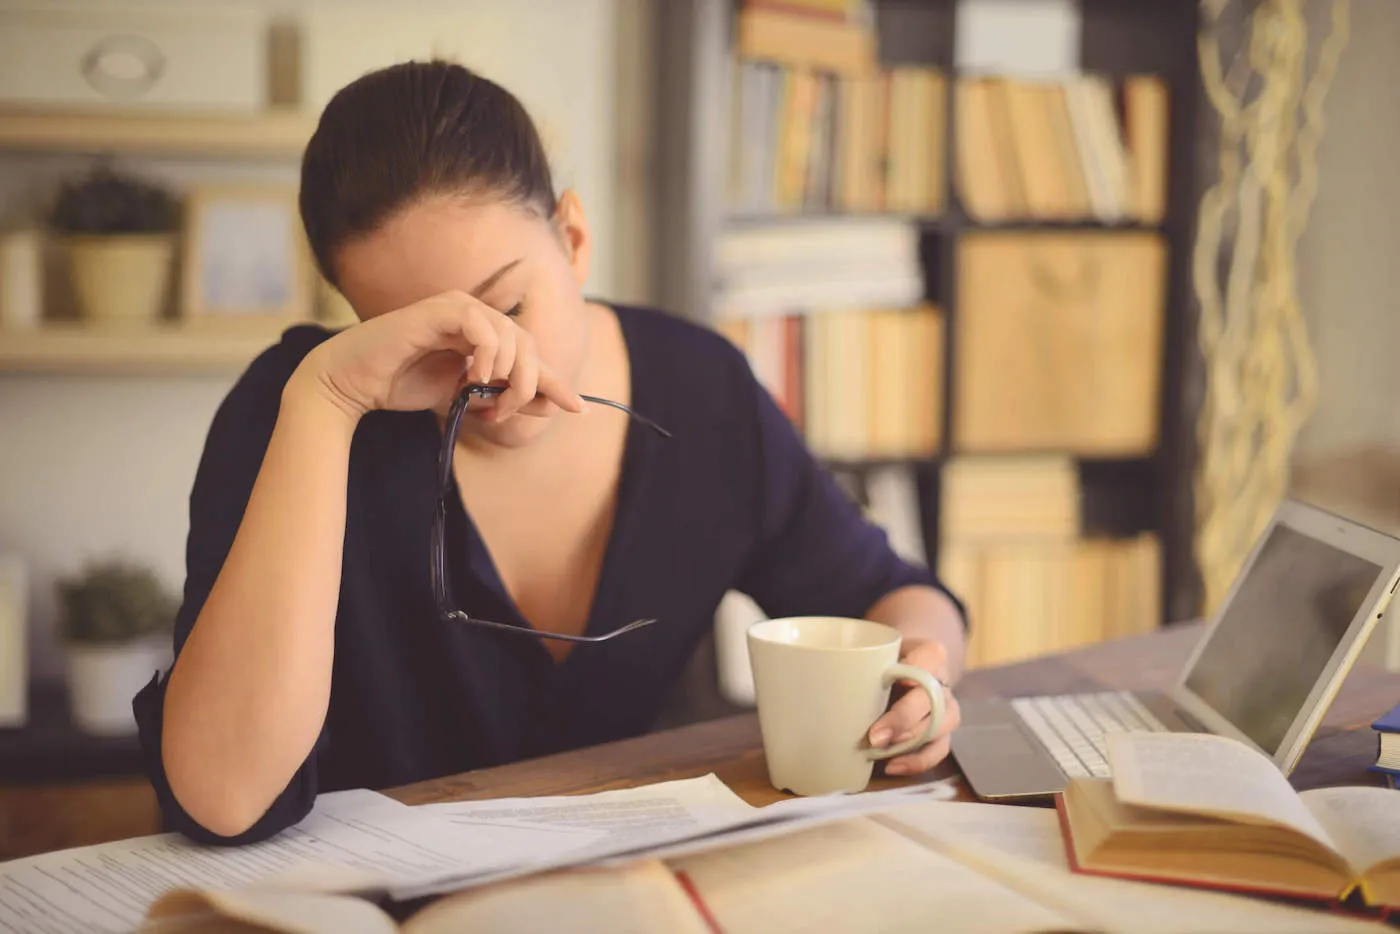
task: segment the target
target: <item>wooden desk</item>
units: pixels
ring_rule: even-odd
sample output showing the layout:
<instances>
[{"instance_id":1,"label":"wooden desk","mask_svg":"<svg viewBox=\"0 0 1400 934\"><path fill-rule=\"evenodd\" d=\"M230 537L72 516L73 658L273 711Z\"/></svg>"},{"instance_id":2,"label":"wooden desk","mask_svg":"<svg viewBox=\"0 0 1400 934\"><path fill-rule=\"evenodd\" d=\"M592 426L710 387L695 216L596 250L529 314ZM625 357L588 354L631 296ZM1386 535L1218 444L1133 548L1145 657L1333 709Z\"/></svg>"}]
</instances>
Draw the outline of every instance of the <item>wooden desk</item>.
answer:
<instances>
[{"instance_id":1,"label":"wooden desk","mask_svg":"<svg viewBox=\"0 0 1400 934\"><path fill-rule=\"evenodd\" d=\"M750 804L764 805L785 797L768 783L756 715L745 714L577 751L390 789L387 793L409 804L502 797L585 793L714 773ZM1203 629L1196 624L1026 662L968 673L957 690L961 699L1100 689L1165 688L1175 680ZM1400 701L1400 675L1370 666L1358 666L1351 674L1292 778L1298 789L1341 784L1383 784L1378 774L1365 771L1376 753L1370 722ZM957 775L955 766L949 761L920 779ZM872 789L891 787L914 780L879 777L872 784Z\"/></svg>"}]
</instances>

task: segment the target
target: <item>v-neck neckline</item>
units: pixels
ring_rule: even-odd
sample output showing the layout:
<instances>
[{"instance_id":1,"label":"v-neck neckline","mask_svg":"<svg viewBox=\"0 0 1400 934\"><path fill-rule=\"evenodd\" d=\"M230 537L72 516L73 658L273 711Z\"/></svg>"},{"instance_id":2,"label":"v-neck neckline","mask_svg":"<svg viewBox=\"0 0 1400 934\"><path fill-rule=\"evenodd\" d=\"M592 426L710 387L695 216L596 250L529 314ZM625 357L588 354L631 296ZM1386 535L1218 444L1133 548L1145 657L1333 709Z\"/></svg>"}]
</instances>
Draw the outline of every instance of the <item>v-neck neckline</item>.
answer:
<instances>
[{"instance_id":1,"label":"v-neck neckline","mask_svg":"<svg viewBox=\"0 0 1400 934\"><path fill-rule=\"evenodd\" d=\"M605 612L615 591L620 542L627 531L635 510L631 507L636 495L638 470L645 444L640 433L644 427L625 413L617 413L627 419L614 512L582 634L596 635L625 624L631 620L613 620ZM507 587L486 541L466 505L454 472L452 491L467 532L467 565L471 573L492 590L508 610L512 620L501 620L533 631L536 627L525 616ZM645 402L638 403L643 381L638 379L638 369L632 334L625 309L608 304L617 321L628 362L629 405L646 415ZM577 654L578 645L557 660L548 651L541 640L535 639L535 648L555 671L569 666ZM463 607L469 614L472 608Z\"/></svg>"}]
</instances>

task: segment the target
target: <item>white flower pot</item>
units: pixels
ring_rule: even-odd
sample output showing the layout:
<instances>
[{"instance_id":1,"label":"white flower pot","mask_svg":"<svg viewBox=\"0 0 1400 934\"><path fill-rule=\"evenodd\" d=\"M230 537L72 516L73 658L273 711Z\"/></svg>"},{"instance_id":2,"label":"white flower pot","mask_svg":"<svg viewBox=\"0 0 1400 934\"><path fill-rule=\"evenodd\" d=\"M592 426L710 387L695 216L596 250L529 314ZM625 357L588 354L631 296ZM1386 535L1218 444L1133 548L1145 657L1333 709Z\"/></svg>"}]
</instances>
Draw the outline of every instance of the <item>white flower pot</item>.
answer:
<instances>
[{"instance_id":1,"label":"white flower pot","mask_svg":"<svg viewBox=\"0 0 1400 934\"><path fill-rule=\"evenodd\" d=\"M162 646L153 642L142 641L109 645L70 644L67 649L69 690L71 713L76 724L86 732L102 735L133 734L137 730L132 709L132 699L160 668L167 657Z\"/></svg>"},{"instance_id":2,"label":"white flower pot","mask_svg":"<svg viewBox=\"0 0 1400 934\"><path fill-rule=\"evenodd\" d=\"M164 234L124 234L99 236L72 236L65 239L70 272L81 318L87 323L106 326L147 326L160 320L165 303L172 271L174 237Z\"/></svg>"}]
</instances>

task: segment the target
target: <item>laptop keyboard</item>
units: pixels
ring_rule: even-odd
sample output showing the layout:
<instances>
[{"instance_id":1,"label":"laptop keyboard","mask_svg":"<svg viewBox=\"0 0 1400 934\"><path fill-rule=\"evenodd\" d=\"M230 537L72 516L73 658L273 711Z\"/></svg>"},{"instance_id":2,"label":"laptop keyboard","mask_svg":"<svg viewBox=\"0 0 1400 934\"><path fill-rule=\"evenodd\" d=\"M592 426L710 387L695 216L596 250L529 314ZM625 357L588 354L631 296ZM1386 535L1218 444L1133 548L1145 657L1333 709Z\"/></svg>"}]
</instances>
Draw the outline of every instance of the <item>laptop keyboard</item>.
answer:
<instances>
[{"instance_id":1,"label":"laptop keyboard","mask_svg":"<svg viewBox=\"0 0 1400 934\"><path fill-rule=\"evenodd\" d=\"M1024 697L1012 699L1010 704L1050 753L1066 775L1073 777L1108 777L1110 772L1106 756L1106 735L1113 732L1130 731L1167 732L1167 728L1131 692L1105 692L1090 694Z\"/></svg>"}]
</instances>

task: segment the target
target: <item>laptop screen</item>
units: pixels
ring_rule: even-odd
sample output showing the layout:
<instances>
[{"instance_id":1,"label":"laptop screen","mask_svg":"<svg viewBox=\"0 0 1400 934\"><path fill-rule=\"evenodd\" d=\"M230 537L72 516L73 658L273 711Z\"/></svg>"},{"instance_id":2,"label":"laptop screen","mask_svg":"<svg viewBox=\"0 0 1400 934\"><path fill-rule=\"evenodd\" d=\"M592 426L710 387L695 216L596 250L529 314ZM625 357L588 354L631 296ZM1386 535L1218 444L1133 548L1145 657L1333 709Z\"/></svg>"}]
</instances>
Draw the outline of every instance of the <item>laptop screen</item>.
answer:
<instances>
[{"instance_id":1,"label":"laptop screen","mask_svg":"<svg viewBox=\"0 0 1400 934\"><path fill-rule=\"evenodd\" d=\"M1344 636L1382 567L1289 527L1276 524L1186 678L1184 685L1263 749L1275 754Z\"/></svg>"}]
</instances>

